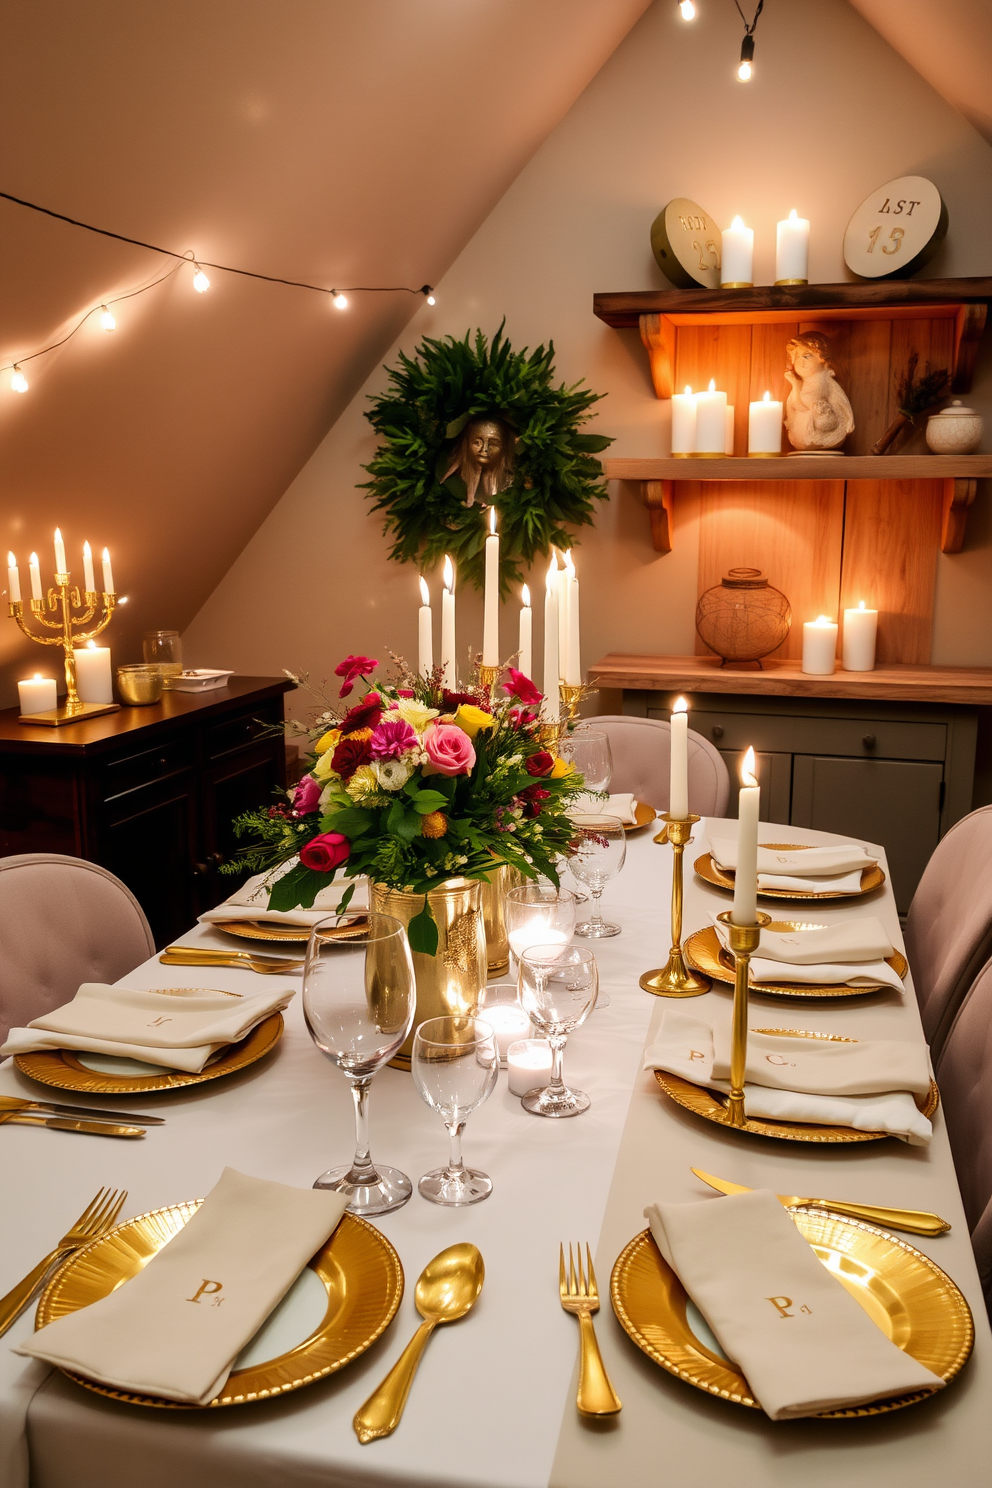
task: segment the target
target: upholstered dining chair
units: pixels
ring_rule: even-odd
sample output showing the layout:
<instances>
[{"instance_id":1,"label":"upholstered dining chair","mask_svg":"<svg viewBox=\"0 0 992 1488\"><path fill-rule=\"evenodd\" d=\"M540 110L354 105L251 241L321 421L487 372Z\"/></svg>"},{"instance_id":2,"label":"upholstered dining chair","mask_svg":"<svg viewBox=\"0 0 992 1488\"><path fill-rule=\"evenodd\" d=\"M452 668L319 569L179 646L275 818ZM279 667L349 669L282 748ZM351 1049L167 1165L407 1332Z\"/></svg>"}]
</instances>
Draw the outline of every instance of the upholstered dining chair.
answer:
<instances>
[{"instance_id":1,"label":"upholstered dining chair","mask_svg":"<svg viewBox=\"0 0 992 1488\"><path fill-rule=\"evenodd\" d=\"M20 1026L69 1000L83 981L114 982L154 952L154 942L146 917L130 890L110 872L91 862L63 855L36 853L0 858L0 1039L5 1039L10 1026Z\"/></svg>"},{"instance_id":2,"label":"upholstered dining chair","mask_svg":"<svg viewBox=\"0 0 992 1488\"><path fill-rule=\"evenodd\" d=\"M964 998L983 965L992 955L992 806L984 806L958 821L939 842L924 872L909 908L905 939L924 1030L934 1062L939 1058L945 1039Z\"/></svg>"},{"instance_id":3,"label":"upholstered dining chair","mask_svg":"<svg viewBox=\"0 0 992 1488\"><path fill-rule=\"evenodd\" d=\"M958 1008L935 1069L954 1161L987 1308L992 1318L992 961L987 962Z\"/></svg>"},{"instance_id":4,"label":"upholstered dining chair","mask_svg":"<svg viewBox=\"0 0 992 1488\"><path fill-rule=\"evenodd\" d=\"M589 727L607 732L614 766L610 789L615 792L631 792L640 800L661 810L667 809L669 800L670 726L668 721L616 715L600 715L585 720ZM690 811L701 816L724 816L729 798L729 773L721 754L709 741L690 729L688 733L688 788Z\"/></svg>"}]
</instances>

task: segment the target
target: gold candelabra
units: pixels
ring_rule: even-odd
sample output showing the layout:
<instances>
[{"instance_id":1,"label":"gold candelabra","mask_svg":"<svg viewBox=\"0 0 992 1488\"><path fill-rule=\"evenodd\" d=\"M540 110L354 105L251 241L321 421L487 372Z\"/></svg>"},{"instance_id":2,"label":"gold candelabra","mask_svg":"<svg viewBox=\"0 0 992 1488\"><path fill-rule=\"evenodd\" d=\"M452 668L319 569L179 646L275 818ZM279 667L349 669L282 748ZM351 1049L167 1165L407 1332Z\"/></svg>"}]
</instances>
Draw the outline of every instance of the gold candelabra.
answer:
<instances>
[{"instance_id":1,"label":"gold candelabra","mask_svg":"<svg viewBox=\"0 0 992 1488\"><path fill-rule=\"evenodd\" d=\"M24 634L38 644L63 647L67 694L63 706L40 713L20 715L20 722L56 726L120 710L117 704L81 702L77 693L74 647L99 635L109 625L117 600L116 594L89 590L81 592L77 585L71 585L69 572L55 572L56 582L42 599L32 598L29 604L30 612L40 625L58 634L36 634L27 624L22 600L10 601L9 613ZM103 615L91 629L84 629L97 613L99 607Z\"/></svg>"},{"instance_id":2,"label":"gold candelabra","mask_svg":"<svg viewBox=\"0 0 992 1488\"><path fill-rule=\"evenodd\" d=\"M747 924L734 924L732 910L719 913L718 920L727 927L730 947L735 963L735 983L732 1016L732 1024L729 1103L726 1124L738 1129L746 1128L744 1088L746 1073L748 1030L748 986L750 957L758 947L761 929L771 923L771 916L757 910L755 922Z\"/></svg>"},{"instance_id":3,"label":"gold candelabra","mask_svg":"<svg viewBox=\"0 0 992 1488\"><path fill-rule=\"evenodd\" d=\"M478 663L478 674L481 685L487 688L491 691L497 682L500 675L503 669L501 666L488 666Z\"/></svg>"},{"instance_id":4,"label":"gold candelabra","mask_svg":"<svg viewBox=\"0 0 992 1488\"><path fill-rule=\"evenodd\" d=\"M701 819L697 814L679 818L663 812L662 818L667 825L667 840L673 849L673 862L671 916L671 948L667 964L662 968L646 972L639 978L639 984L643 990L658 996L679 997L695 997L709 990L711 983L709 978L696 972L687 965L681 942L683 910L683 850L691 839L692 828Z\"/></svg>"}]
</instances>

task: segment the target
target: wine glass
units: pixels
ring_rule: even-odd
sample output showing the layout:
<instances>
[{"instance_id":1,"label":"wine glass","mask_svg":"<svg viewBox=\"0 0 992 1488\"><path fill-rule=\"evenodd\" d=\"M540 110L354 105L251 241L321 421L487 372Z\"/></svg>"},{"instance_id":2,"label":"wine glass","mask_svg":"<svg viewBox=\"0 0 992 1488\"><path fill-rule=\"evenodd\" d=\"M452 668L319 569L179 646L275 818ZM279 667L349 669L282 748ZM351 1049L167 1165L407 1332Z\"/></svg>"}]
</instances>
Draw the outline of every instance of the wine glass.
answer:
<instances>
[{"instance_id":1,"label":"wine glass","mask_svg":"<svg viewBox=\"0 0 992 1488\"><path fill-rule=\"evenodd\" d=\"M343 1073L350 1082L356 1113L356 1148L353 1164L330 1169L315 1180L313 1188L334 1190L348 1195L348 1211L362 1215L383 1215L403 1205L413 1192L410 1178L396 1168L374 1165L369 1154L368 1101L372 1077L402 1046L415 1020L416 992L412 959L405 929L396 918L373 912L368 915L368 933L361 939L341 939L342 930L354 932L354 916L337 915L318 921L310 933L304 966L302 998L306 1026L316 1045Z\"/></svg>"},{"instance_id":2,"label":"wine glass","mask_svg":"<svg viewBox=\"0 0 992 1488\"><path fill-rule=\"evenodd\" d=\"M605 731L581 726L574 733L564 736L559 753L572 764L575 770L583 776L587 792L606 792L611 782L613 765L609 737Z\"/></svg>"},{"instance_id":3,"label":"wine glass","mask_svg":"<svg viewBox=\"0 0 992 1488\"><path fill-rule=\"evenodd\" d=\"M504 916L511 953L518 961L522 953L532 945L566 944L572 939L576 916L576 895L566 889L556 889L551 881L544 879L530 882L510 890L504 900Z\"/></svg>"},{"instance_id":4,"label":"wine glass","mask_svg":"<svg viewBox=\"0 0 992 1488\"><path fill-rule=\"evenodd\" d=\"M497 1082L500 1060L493 1029L481 1019L468 1016L446 1016L429 1019L419 1025L414 1037L411 1070L414 1082L426 1104L441 1115L449 1134L449 1164L429 1172L419 1179L418 1191L432 1203L453 1207L467 1206L484 1200L492 1191L492 1181L484 1172L464 1167L460 1139L469 1115L489 1097Z\"/></svg>"},{"instance_id":5,"label":"wine glass","mask_svg":"<svg viewBox=\"0 0 992 1488\"><path fill-rule=\"evenodd\" d=\"M563 1056L568 1034L583 1023L596 1003L599 983L596 959L591 951L583 947L553 945L531 947L521 956L519 976L522 1002L532 1021L546 1036L551 1045L553 1059L550 1085L530 1092L522 1098L522 1106L533 1114L557 1118L578 1115L589 1108L590 1098L582 1092L570 1090L563 1082Z\"/></svg>"},{"instance_id":6,"label":"wine glass","mask_svg":"<svg viewBox=\"0 0 992 1488\"><path fill-rule=\"evenodd\" d=\"M570 865L573 875L589 889L593 902L592 917L575 927L575 935L591 938L605 938L619 935L621 926L603 921L599 902L606 884L623 866L626 849L626 836L621 819L612 816L577 813L571 817L577 835L573 843Z\"/></svg>"}]
</instances>

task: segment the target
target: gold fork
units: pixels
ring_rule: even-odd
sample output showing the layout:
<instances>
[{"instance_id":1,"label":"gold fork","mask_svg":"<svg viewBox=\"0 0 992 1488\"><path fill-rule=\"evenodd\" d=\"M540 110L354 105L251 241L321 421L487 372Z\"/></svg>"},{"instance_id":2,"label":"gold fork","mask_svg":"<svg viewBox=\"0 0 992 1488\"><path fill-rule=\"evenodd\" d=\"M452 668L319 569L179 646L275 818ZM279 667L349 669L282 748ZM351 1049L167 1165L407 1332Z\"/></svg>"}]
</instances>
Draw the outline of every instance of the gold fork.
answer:
<instances>
[{"instance_id":1,"label":"gold fork","mask_svg":"<svg viewBox=\"0 0 992 1488\"><path fill-rule=\"evenodd\" d=\"M206 966L223 966L249 969L259 974L289 975L302 970L304 961L285 958L266 958L249 952L204 950L193 948L169 947L159 955L160 963L171 965Z\"/></svg>"},{"instance_id":2,"label":"gold fork","mask_svg":"<svg viewBox=\"0 0 992 1488\"><path fill-rule=\"evenodd\" d=\"M113 1191L101 1188L91 1203L54 1249L19 1283L0 1301L0 1336L8 1329L27 1305L53 1265L64 1257L105 1233L113 1226L127 1197L127 1190Z\"/></svg>"},{"instance_id":3,"label":"gold fork","mask_svg":"<svg viewBox=\"0 0 992 1488\"><path fill-rule=\"evenodd\" d=\"M615 1414L623 1408L606 1372L600 1353L591 1315L599 1309L599 1294L590 1249L587 1243L587 1275L583 1275L580 1243L577 1247L577 1268L573 1262L572 1247L570 1243L567 1280L566 1275L563 1245L560 1246L559 1285L561 1305L564 1310L577 1316L580 1329L580 1371L576 1401L579 1411L586 1415L601 1416Z\"/></svg>"}]
</instances>

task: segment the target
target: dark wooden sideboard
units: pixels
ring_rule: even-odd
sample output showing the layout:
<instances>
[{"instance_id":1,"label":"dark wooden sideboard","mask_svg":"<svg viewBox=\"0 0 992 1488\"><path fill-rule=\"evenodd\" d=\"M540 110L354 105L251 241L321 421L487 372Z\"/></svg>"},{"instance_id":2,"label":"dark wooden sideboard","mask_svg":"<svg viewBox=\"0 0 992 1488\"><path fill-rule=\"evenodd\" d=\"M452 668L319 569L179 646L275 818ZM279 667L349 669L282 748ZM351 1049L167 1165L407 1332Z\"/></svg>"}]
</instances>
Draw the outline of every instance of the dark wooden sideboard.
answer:
<instances>
[{"instance_id":1,"label":"dark wooden sideboard","mask_svg":"<svg viewBox=\"0 0 992 1488\"><path fill-rule=\"evenodd\" d=\"M241 811L266 803L287 778L283 736L266 730L283 719L283 694L294 686L287 679L232 677L226 688L203 693L166 692L158 705L122 708L119 712L57 729L19 725L17 708L0 712L0 856L39 851L71 854L105 865L131 888L146 912L159 947L188 928L198 914L230 895L239 880L218 872L237 844L230 823Z\"/></svg>"}]
</instances>

